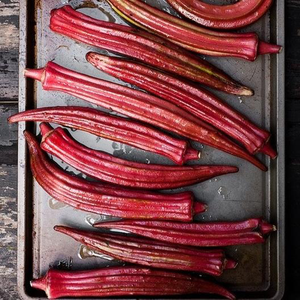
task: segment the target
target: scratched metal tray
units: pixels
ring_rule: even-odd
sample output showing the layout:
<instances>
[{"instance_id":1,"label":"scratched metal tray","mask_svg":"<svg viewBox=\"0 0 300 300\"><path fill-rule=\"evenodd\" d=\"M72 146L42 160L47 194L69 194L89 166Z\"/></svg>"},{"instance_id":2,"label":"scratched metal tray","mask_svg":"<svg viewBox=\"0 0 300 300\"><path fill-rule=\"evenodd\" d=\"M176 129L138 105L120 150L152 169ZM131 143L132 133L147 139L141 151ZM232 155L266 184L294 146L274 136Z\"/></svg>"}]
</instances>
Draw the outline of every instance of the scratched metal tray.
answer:
<instances>
[{"instance_id":1,"label":"scratched metal tray","mask_svg":"<svg viewBox=\"0 0 300 300\"><path fill-rule=\"evenodd\" d=\"M228 253L240 262L236 270L228 271L217 280L235 292L239 299L281 299L284 292L285 273L284 262L284 203L285 199L284 164L285 159L284 146L284 51L279 55L259 57L255 62L248 62L236 59L222 58L206 58L237 79L255 89L255 96L249 98L232 96L219 93L222 98L262 127L270 129L273 134L272 143L278 148L279 156L275 161L260 157L269 167L269 172L264 173L246 162L199 144L194 145L203 151L201 162L215 164L220 163L237 165L240 169L239 173L221 177L187 188L195 193L197 199L205 201L209 206L209 210L198 218L203 221L220 220L237 220L252 217L262 216L276 225L278 229L264 245L242 246L228 248ZM90 228L91 220L105 218L74 210L54 200L41 189L32 178L23 132L25 128L38 133L37 125L20 123L19 128L18 223L18 287L22 299L43 299L44 294L32 289L29 283L32 278L44 274L50 266L58 267L72 264L73 269L93 268L118 263L94 256L83 259L79 257L79 244L67 237L53 231L53 226L57 224L73 225L77 227ZM119 81L97 71L84 60L86 52L94 50L104 53L108 52L83 45L51 32L48 27L50 11L67 3L78 6L82 1L46 0L38 0L34 1L20 0L20 83L19 106L20 111L36 107L60 105L79 105L90 106L86 102L56 92L44 92L39 85L23 78L24 67L43 67L49 59L75 70L117 82ZM84 133L77 131L71 134L81 142L96 149L101 149L120 157L148 163L153 162L170 163L167 159L123 145L115 143ZM269 14L246 30L254 30L265 40L284 45L284 1L275 1ZM80 9L85 13L101 19L124 23L104 1L87 2L89 8ZM173 13L164 0L149 0L148 2L159 6ZM80 248L82 258L89 256L88 250ZM56 159L56 161L71 172L79 173ZM92 8L96 3L99 8Z\"/></svg>"}]
</instances>

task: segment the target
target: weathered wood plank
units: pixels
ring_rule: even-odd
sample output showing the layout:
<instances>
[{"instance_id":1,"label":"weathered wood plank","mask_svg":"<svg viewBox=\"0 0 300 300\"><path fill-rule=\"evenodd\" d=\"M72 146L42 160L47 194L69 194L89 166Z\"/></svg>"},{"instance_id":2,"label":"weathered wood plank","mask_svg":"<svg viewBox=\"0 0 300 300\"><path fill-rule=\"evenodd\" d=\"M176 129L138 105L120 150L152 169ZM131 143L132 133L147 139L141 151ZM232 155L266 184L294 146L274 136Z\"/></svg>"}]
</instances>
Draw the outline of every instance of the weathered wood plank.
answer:
<instances>
[{"instance_id":1,"label":"weathered wood plank","mask_svg":"<svg viewBox=\"0 0 300 300\"><path fill-rule=\"evenodd\" d=\"M6 122L7 117L17 112L17 104L13 105L0 105L0 189L0 282L0 299L9 299L7 300L19 299L17 291L16 267L17 251L17 202L16 198L17 192L17 127L16 123L12 125Z\"/></svg>"},{"instance_id":2,"label":"weathered wood plank","mask_svg":"<svg viewBox=\"0 0 300 300\"><path fill-rule=\"evenodd\" d=\"M286 135L286 162L287 162L289 166L293 167L292 171L293 175L297 170L297 166L299 169L299 174L300 172L300 123L295 123L291 124L287 124ZM290 174L289 172L288 177Z\"/></svg>"},{"instance_id":3,"label":"weathered wood plank","mask_svg":"<svg viewBox=\"0 0 300 300\"><path fill-rule=\"evenodd\" d=\"M300 101L296 99L287 99L286 104L286 121L291 125L295 123L298 124L300 124ZM300 67L299 70L300 72Z\"/></svg>"},{"instance_id":4,"label":"weathered wood plank","mask_svg":"<svg viewBox=\"0 0 300 300\"><path fill-rule=\"evenodd\" d=\"M300 26L299 22L300 10L300 1L294 0L287 0L286 3L286 48L285 46L286 54L286 95L287 99L294 99L300 100L300 66L299 68L300 61L299 57L300 41Z\"/></svg>"},{"instance_id":5,"label":"weathered wood plank","mask_svg":"<svg viewBox=\"0 0 300 300\"><path fill-rule=\"evenodd\" d=\"M1 17L6 17L9 19L13 17L18 17L19 13L19 0L4 0L0 1L0 11Z\"/></svg>"},{"instance_id":6,"label":"weathered wood plank","mask_svg":"<svg viewBox=\"0 0 300 300\"><path fill-rule=\"evenodd\" d=\"M290 76L290 80L288 76L286 78L286 98L288 102L290 100L288 99L299 100L300 98L300 78L298 77L294 77ZM299 50L300 48L300 43L299 45Z\"/></svg>"},{"instance_id":7,"label":"weathered wood plank","mask_svg":"<svg viewBox=\"0 0 300 300\"><path fill-rule=\"evenodd\" d=\"M18 141L17 140L17 136L18 132L17 128L17 124L11 124L7 122L8 117L12 116L18 112L18 108L16 104L14 104L8 105L10 104L2 105L0 103L0 113L1 117L0 122L0 146L12 146L14 142Z\"/></svg>"},{"instance_id":8,"label":"weathered wood plank","mask_svg":"<svg viewBox=\"0 0 300 300\"><path fill-rule=\"evenodd\" d=\"M300 8L300 5L299 0L287 0L286 2L287 8L287 12L291 12L292 13L294 8Z\"/></svg>"},{"instance_id":9,"label":"weathered wood plank","mask_svg":"<svg viewBox=\"0 0 300 300\"><path fill-rule=\"evenodd\" d=\"M4 1L0 1L0 102L10 100L17 100L18 90L18 55L19 33L19 0L6 0Z\"/></svg>"},{"instance_id":10,"label":"weathered wood plank","mask_svg":"<svg viewBox=\"0 0 300 300\"><path fill-rule=\"evenodd\" d=\"M3 50L9 51L9 50L18 48L18 38L19 34L18 27L18 23L16 24L5 23L1 23L0 29L1 41L0 46L2 51ZM5 20L1 20L1 18L0 17L0 21L5 22Z\"/></svg>"},{"instance_id":11,"label":"weathered wood plank","mask_svg":"<svg viewBox=\"0 0 300 300\"><path fill-rule=\"evenodd\" d=\"M18 97L18 49L16 48L9 51L0 51L0 101L9 101L13 100L17 101Z\"/></svg>"},{"instance_id":12,"label":"weathered wood plank","mask_svg":"<svg viewBox=\"0 0 300 300\"><path fill-rule=\"evenodd\" d=\"M299 203L300 192L299 184L300 178L300 154L299 150L300 146L300 120L299 116L300 108L300 91L299 87L300 81L300 25L299 21L300 9L300 1L294 0L287 0L286 44L286 121L287 119L286 128L286 189L286 253L286 295L285 299L299 299L300 291L299 280L300 282L300 264L297 258L299 253L300 245L299 239L297 238L298 230L296 225L299 219L300 209L300 201Z\"/></svg>"},{"instance_id":13,"label":"weathered wood plank","mask_svg":"<svg viewBox=\"0 0 300 300\"><path fill-rule=\"evenodd\" d=\"M3 300L16 300L21 299L18 297L17 286L17 282L16 278L1 278L0 295L0 299ZM1 296L1 295L3 295L2 299Z\"/></svg>"},{"instance_id":14,"label":"weathered wood plank","mask_svg":"<svg viewBox=\"0 0 300 300\"><path fill-rule=\"evenodd\" d=\"M18 133L17 124L7 124L7 118L12 115L18 112L17 104L13 104L9 105L8 104L4 105L0 105L0 114L1 118L0 119L0 164L11 165L17 165L17 137Z\"/></svg>"},{"instance_id":15,"label":"weathered wood plank","mask_svg":"<svg viewBox=\"0 0 300 300\"><path fill-rule=\"evenodd\" d=\"M0 166L0 278L1 282L0 287L0 299L19 299L17 295L16 274L17 246L17 203L16 199L17 189L17 166Z\"/></svg>"}]
</instances>

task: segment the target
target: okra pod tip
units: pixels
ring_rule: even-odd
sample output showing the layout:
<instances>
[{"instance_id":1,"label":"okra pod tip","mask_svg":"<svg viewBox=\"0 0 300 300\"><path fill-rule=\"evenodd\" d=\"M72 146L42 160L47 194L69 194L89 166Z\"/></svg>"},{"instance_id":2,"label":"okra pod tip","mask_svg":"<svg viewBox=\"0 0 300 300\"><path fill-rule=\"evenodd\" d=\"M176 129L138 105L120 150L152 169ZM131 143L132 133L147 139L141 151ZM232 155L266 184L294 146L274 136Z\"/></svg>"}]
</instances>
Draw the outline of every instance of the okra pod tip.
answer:
<instances>
[{"instance_id":1,"label":"okra pod tip","mask_svg":"<svg viewBox=\"0 0 300 300\"><path fill-rule=\"evenodd\" d=\"M38 81L43 82L45 77L45 73L44 68L36 69L31 69L27 68L29 69L24 69L24 73L23 71L24 77L31 78Z\"/></svg>"},{"instance_id":2,"label":"okra pod tip","mask_svg":"<svg viewBox=\"0 0 300 300\"><path fill-rule=\"evenodd\" d=\"M259 226L260 232L264 235L270 234L271 232L275 232L277 230L276 226L267 222L263 220L262 221Z\"/></svg>"},{"instance_id":3,"label":"okra pod tip","mask_svg":"<svg viewBox=\"0 0 300 300\"><path fill-rule=\"evenodd\" d=\"M196 214L206 212L208 207L206 204L196 201L194 202L193 211L195 216Z\"/></svg>"},{"instance_id":4,"label":"okra pod tip","mask_svg":"<svg viewBox=\"0 0 300 300\"><path fill-rule=\"evenodd\" d=\"M263 41L260 41L258 45L258 54L262 55L265 54L277 54L282 52L282 46L273 44L267 43Z\"/></svg>"},{"instance_id":5,"label":"okra pod tip","mask_svg":"<svg viewBox=\"0 0 300 300\"><path fill-rule=\"evenodd\" d=\"M41 290L46 291L47 287L47 279L46 277L42 277L40 278L31 280L30 282L30 286L36 289L37 289Z\"/></svg>"}]
</instances>

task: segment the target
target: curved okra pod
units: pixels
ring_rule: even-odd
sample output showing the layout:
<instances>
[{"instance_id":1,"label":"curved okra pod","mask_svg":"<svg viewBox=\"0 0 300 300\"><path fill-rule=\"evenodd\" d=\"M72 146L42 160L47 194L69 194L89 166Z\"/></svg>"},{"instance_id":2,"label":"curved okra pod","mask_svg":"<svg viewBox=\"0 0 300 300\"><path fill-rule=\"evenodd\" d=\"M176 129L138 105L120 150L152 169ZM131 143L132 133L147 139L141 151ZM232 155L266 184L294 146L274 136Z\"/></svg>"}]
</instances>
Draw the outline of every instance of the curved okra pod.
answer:
<instances>
[{"instance_id":1,"label":"curved okra pod","mask_svg":"<svg viewBox=\"0 0 300 300\"><path fill-rule=\"evenodd\" d=\"M263 16L268 10L274 0L241 0L237 2L226 5L222 5L208 4L201 0L166 0L176 11L195 22L204 26L216 29L234 29L243 27L252 24Z\"/></svg>"},{"instance_id":2,"label":"curved okra pod","mask_svg":"<svg viewBox=\"0 0 300 300\"><path fill-rule=\"evenodd\" d=\"M214 56L237 57L252 61L256 59L259 54L264 54L279 53L282 47L277 45L270 44L259 40L257 33L243 33L219 32L211 30L192 24L149 5L140 0L107 0L115 11L125 19L137 26L163 37L176 44L186 49L202 54Z\"/></svg>"},{"instance_id":3,"label":"curved okra pod","mask_svg":"<svg viewBox=\"0 0 300 300\"><path fill-rule=\"evenodd\" d=\"M57 9L53 10L51 14L50 29L56 32L80 42L131 57L153 66L175 74L209 86L228 93L248 96L253 95L253 91L249 88L242 85L235 81L222 71L173 43L167 40L149 33L148 32L127 26L94 19L75 10L71 6L67 5Z\"/></svg>"},{"instance_id":4,"label":"curved okra pod","mask_svg":"<svg viewBox=\"0 0 300 300\"><path fill-rule=\"evenodd\" d=\"M193 294L206 293L219 295L231 300L235 299L234 295L224 288L214 283L201 279L196 276L168 271L156 270L136 266L132 267L111 267L92 270L76 271L64 271L51 269L42 277L31 281L31 287L45 291L49 299L53 299L69 297L87 298L93 297L130 296L153 296L172 295Z\"/></svg>"},{"instance_id":5,"label":"curved okra pod","mask_svg":"<svg viewBox=\"0 0 300 300\"><path fill-rule=\"evenodd\" d=\"M240 142L251 154L262 152L274 158L278 155L272 148L267 149L270 133L256 126L245 117L236 111L213 94L188 82L158 70L142 64L122 58L106 56L91 52L86 55L87 60L98 69L129 83L133 84L157 96L167 100L186 110L200 119L206 122Z\"/></svg>"},{"instance_id":6,"label":"curved okra pod","mask_svg":"<svg viewBox=\"0 0 300 300\"><path fill-rule=\"evenodd\" d=\"M227 258L222 250L202 250L191 247L183 247L142 238L134 238L127 236L116 234L109 234L93 232L84 230L80 230L64 226L55 226L55 230L71 237L77 241L82 243L90 248L102 253L123 261L147 266L157 268L162 268L174 270L203 272L211 275L220 276L226 268Z\"/></svg>"},{"instance_id":7,"label":"curved okra pod","mask_svg":"<svg viewBox=\"0 0 300 300\"><path fill-rule=\"evenodd\" d=\"M203 203L193 201L193 194L189 192L166 194L155 193L141 190L134 190L122 188L117 186L94 182L91 182L81 178L73 176L64 171L51 161L41 149L35 137L30 132L25 132L24 134L27 141L30 155L30 159L31 169L34 177L40 185L49 195L58 200L77 209L94 213L114 216L124 218L175 220L186 222L193 220L193 214L205 211L206 207Z\"/></svg>"},{"instance_id":8,"label":"curved okra pod","mask_svg":"<svg viewBox=\"0 0 300 300\"><path fill-rule=\"evenodd\" d=\"M129 220L113 222L101 222L94 224L95 227L100 228L109 228L115 230L120 230L125 231L156 240L178 244L204 247L217 246L226 246L244 244L252 244L265 242L264 241L263 235L266 235L276 230L276 227L259 218L235 222L220 222L198 223L187 223L183 224L178 222L174 222L133 220Z\"/></svg>"},{"instance_id":9,"label":"curved okra pod","mask_svg":"<svg viewBox=\"0 0 300 300\"><path fill-rule=\"evenodd\" d=\"M129 187L149 189L165 189L181 187L197 183L223 174L234 173L238 171L237 167L225 166L181 166L153 165L131 162L118 158L104 152L91 149L80 144L74 140L61 128L52 129L49 125L42 123L41 128L43 139L40 147L47 152L61 159L75 168L89 176L112 183Z\"/></svg>"},{"instance_id":10,"label":"curved okra pod","mask_svg":"<svg viewBox=\"0 0 300 300\"><path fill-rule=\"evenodd\" d=\"M51 122L81 130L88 132L95 135L115 141L127 144L138 148L156 153L168 157L178 164L182 164L187 161L192 160L199 159L200 152L192 148L186 141L174 138L154 128L138 122L128 119L110 115L92 108L76 106L63 106L57 107L40 108L19 113L10 117L8 120L10 123L24 121L32 121Z\"/></svg>"},{"instance_id":11,"label":"curved okra pod","mask_svg":"<svg viewBox=\"0 0 300 300\"><path fill-rule=\"evenodd\" d=\"M44 89L64 92L80 98L89 102L117 112L172 132L202 143L247 160L262 170L266 171L268 169L258 160L241 147L219 132L214 128L173 104L160 98L120 85L72 71L62 67L50 61L45 68L35 70L27 69L24 74L28 77L41 81Z\"/></svg>"}]
</instances>

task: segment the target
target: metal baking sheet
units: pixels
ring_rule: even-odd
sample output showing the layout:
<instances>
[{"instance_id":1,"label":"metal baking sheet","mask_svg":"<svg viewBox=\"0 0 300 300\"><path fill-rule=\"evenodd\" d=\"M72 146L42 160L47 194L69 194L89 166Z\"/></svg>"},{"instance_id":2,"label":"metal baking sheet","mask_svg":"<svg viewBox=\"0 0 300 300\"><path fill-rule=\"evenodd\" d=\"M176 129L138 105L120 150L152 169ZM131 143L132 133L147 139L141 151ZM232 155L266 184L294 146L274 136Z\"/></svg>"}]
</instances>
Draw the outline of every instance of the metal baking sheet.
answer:
<instances>
[{"instance_id":1,"label":"metal baking sheet","mask_svg":"<svg viewBox=\"0 0 300 300\"><path fill-rule=\"evenodd\" d=\"M204 214L197 217L199 221L226 220L238 220L246 218L261 216L277 225L278 230L262 245L230 247L227 252L240 262L236 270L228 271L215 281L222 283L236 293L238 299L281 299L284 292L284 213L285 189L284 163L285 159L284 146L284 50L280 55L268 56L261 56L254 62L248 62L236 59L205 57L238 80L252 87L256 93L253 97L239 97L217 93L224 100L262 127L270 129L273 135L272 143L277 146L279 157L273 161L260 157L269 167L269 172L264 173L242 160L202 145L195 143L195 147L204 151L200 162L215 164L219 163L237 165L240 169L239 173L221 177L187 188L195 193L197 199L204 201L209 205L209 210ZM18 287L22 299L44 299L44 294L31 288L29 282L32 278L44 274L50 266L67 265L71 263L73 269L94 268L118 262L108 262L98 257L80 259L78 255L79 244L71 239L53 231L53 225L62 224L91 229L89 224L92 219L100 219L105 217L88 214L63 205L54 200L42 190L32 178L23 132L25 128L38 133L37 125L20 123L19 128L18 220ZM43 91L40 84L23 78L24 67L43 67L50 59L68 68L117 82L119 81L96 70L85 61L85 55L90 49L105 53L109 52L80 44L51 32L48 27L51 9L59 7L67 3L76 6L82 4L82 1L49 0L38 0L34 1L20 0L20 80L19 111L32 108L59 105L75 105L92 106L85 102L60 93ZM113 143L79 131L70 132L79 141L93 148L104 150L117 156L147 163L153 162L170 163L167 159L117 143ZM270 12L262 19L244 30L257 32L262 39L284 45L284 1L275 1ZM124 23L104 1L84 2L90 7L80 9L86 14L105 20ZM174 13L164 0L148 0L147 2ZM64 168L81 176L77 171L56 160Z\"/></svg>"}]
</instances>

